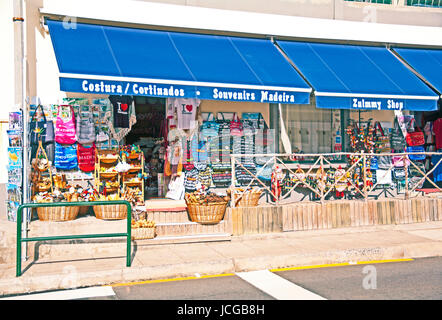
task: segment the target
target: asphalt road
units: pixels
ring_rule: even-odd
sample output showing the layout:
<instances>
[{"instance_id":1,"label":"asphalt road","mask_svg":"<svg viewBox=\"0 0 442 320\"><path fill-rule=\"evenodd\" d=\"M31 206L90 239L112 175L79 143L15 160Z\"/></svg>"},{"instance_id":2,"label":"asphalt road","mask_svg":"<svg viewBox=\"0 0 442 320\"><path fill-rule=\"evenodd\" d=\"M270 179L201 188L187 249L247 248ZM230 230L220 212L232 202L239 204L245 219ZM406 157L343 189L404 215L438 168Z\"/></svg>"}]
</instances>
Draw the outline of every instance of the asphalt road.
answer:
<instances>
[{"instance_id":1,"label":"asphalt road","mask_svg":"<svg viewBox=\"0 0 442 320\"><path fill-rule=\"evenodd\" d=\"M367 264L274 272L278 276L300 287L329 300L442 300L442 257L416 259L412 261ZM271 300L276 299L271 294L260 289L236 275L219 277L165 282L115 286L113 288L115 295L107 297L89 298L92 299L145 300Z\"/></svg>"}]
</instances>

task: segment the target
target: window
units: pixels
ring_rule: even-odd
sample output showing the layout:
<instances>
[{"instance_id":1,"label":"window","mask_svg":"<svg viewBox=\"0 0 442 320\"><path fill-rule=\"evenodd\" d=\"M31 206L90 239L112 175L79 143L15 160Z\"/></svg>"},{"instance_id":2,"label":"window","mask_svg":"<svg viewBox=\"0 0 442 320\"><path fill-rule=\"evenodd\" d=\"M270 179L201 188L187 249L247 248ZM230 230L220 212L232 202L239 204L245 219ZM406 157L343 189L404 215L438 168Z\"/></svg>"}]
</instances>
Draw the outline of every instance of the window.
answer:
<instances>
[{"instance_id":1,"label":"window","mask_svg":"<svg viewBox=\"0 0 442 320\"><path fill-rule=\"evenodd\" d=\"M329 153L334 152L334 145L336 134L340 133L340 121L339 110L320 109L310 105L299 105L281 104L282 115L288 136L290 140L293 152L314 153ZM282 145L279 150L283 150Z\"/></svg>"}]
</instances>

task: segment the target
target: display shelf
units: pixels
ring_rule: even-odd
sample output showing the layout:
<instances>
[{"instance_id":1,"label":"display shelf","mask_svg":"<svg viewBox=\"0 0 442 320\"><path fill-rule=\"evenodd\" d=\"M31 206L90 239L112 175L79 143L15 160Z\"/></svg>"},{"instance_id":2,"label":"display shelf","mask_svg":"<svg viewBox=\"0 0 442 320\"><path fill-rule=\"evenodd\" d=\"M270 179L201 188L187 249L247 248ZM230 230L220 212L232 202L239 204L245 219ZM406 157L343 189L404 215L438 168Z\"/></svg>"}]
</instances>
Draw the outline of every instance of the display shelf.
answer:
<instances>
[{"instance_id":1,"label":"display shelf","mask_svg":"<svg viewBox=\"0 0 442 320\"><path fill-rule=\"evenodd\" d=\"M115 150L96 150L95 164L94 175L94 183L96 190L101 190L100 186L102 185L104 190L106 190L106 193L112 193L117 192L118 196L120 195L120 177L119 172L115 171L105 171L117 165L119 158L118 152ZM116 181L116 186L106 186L106 184L113 183L114 185ZM101 171L103 167L105 170Z\"/></svg>"},{"instance_id":2,"label":"display shelf","mask_svg":"<svg viewBox=\"0 0 442 320\"><path fill-rule=\"evenodd\" d=\"M144 161L145 161L143 152L138 152L127 154L124 152L121 153L121 158L130 165L132 166L126 173L122 174L122 192L125 193L127 192L129 188L136 187L140 188L141 192L141 197L144 201L145 190L144 189ZM131 181L132 179L136 179L136 181Z\"/></svg>"}]
</instances>

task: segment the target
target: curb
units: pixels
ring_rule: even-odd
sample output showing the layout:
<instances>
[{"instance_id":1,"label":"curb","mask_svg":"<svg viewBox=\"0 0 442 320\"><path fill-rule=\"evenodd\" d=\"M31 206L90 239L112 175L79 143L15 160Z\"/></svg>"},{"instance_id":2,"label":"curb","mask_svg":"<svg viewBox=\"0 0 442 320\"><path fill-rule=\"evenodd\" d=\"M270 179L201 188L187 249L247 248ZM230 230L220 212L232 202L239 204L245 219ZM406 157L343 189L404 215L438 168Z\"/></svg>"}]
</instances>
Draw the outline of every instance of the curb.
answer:
<instances>
[{"instance_id":1,"label":"curb","mask_svg":"<svg viewBox=\"0 0 442 320\"><path fill-rule=\"evenodd\" d=\"M0 295L11 295L52 290L69 289L91 286L108 285L119 283L188 277L194 277L197 273L201 275L212 275L268 269L321 265L349 262L402 259L407 258L418 258L442 256L442 243L437 241L422 243L412 243L387 247L372 247L331 251L303 254L271 256L261 256L253 258L228 258L220 260L141 267L124 268L94 272L84 272L72 274L67 274L63 277L59 275L32 276L26 277L26 275L16 278L0 280Z\"/></svg>"}]
</instances>

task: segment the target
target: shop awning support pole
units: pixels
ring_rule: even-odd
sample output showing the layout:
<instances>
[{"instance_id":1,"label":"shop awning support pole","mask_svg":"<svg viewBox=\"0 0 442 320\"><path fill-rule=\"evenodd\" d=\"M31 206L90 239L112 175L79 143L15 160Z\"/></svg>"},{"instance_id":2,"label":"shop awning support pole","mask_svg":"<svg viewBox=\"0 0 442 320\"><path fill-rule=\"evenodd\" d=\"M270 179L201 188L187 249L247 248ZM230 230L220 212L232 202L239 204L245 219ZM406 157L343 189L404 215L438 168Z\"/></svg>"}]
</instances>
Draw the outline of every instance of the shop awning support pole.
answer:
<instances>
[{"instance_id":1,"label":"shop awning support pole","mask_svg":"<svg viewBox=\"0 0 442 320\"><path fill-rule=\"evenodd\" d=\"M23 144L22 151L23 161L22 176L22 199L23 203L28 202L28 159L28 124L26 102L26 90L27 86L26 69L27 60L26 51L26 26L25 22L26 12L26 5L25 0L15 0L13 6L13 12L15 52L15 101L22 113ZM25 237L28 229L27 210L25 210L22 217L24 221L23 230ZM24 245L23 252L23 260L27 260L27 245ZM19 215L19 211L17 211L17 216Z\"/></svg>"}]
</instances>

